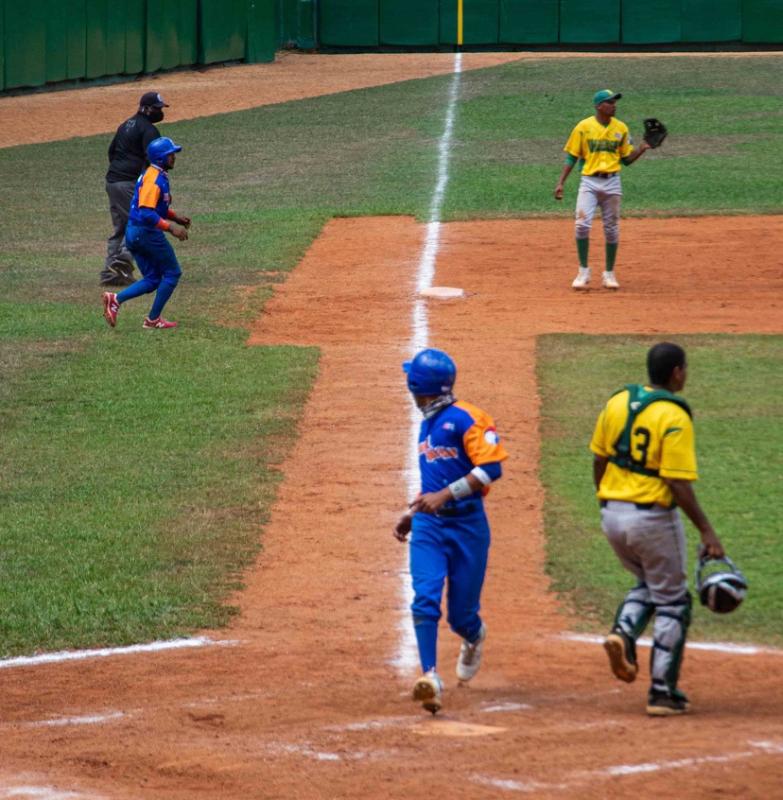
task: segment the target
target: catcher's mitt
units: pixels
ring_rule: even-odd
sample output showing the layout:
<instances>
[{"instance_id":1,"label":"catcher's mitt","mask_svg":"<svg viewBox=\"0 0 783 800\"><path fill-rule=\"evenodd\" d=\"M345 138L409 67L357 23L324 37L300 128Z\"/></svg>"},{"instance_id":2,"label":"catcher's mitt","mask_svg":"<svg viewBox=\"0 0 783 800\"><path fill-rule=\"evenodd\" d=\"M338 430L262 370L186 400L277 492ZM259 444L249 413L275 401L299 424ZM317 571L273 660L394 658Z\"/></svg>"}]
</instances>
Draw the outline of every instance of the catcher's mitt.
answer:
<instances>
[{"instance_id":1,"label":"catcher's mitt","mask_svg":"<svg viewBox=\"0 0 783 800\"><path fill-rule=\"evenodd\" d=\"M651 148L656 148L660 146L666 138L668 131L663 122L655 118L648 118L644 120L644 126L645 130L643 138Z\"/></svg>"}]
</instances>

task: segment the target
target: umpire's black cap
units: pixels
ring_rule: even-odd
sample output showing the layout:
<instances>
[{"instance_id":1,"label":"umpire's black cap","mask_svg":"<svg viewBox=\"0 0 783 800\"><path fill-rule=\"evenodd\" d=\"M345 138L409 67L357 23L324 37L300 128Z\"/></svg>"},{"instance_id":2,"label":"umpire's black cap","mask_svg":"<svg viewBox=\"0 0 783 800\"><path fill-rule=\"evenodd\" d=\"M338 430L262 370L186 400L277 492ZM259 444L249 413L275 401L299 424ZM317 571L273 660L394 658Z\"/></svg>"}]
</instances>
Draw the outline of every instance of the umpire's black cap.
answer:
<instances>
[{"instance_id":1,"label":"umpire's black cap","mask_svg":"<svg viewBox=\"0 0 783 800\"><path fill-rule=\"evenodd\" d=\"M140 107L146 106L147 107L169 107L169 104L165 102L159 93L155 92L146 92L141 98L139 103Z\"/></svg>"}]
</instances>

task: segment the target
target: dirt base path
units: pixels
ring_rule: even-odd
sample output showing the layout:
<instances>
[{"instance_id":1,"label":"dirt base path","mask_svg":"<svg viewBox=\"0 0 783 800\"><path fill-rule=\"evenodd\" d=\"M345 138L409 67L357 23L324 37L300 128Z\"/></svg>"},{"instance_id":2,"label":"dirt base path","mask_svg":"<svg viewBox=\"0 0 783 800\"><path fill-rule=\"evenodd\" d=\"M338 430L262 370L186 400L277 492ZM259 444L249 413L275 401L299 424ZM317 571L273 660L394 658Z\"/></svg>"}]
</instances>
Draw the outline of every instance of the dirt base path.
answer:
<instances>
[{"instance_id":1,"label":"dirt base path","mask_svg":"<svg viewBox=\"0 0 783 800\"><path fill-rule=\"evenodd\" d=\"M466 288L465 300L427 301L432 344L448 347L460 367L459 395L493 411L512 457L488 504L494 539L483 607L490 631L485 664L470 688L456 688L452 672L458 641L443 629L440 656L447 687L445 713L432 720L408 699L415 671L407 667L399 625L409 623L401 596L407 549L392 539L391 527L407 498L403 474L408 452L408 408L400 362L408 354L415 276L426 228L407 218L333 220L268 304L248 343L316 344L323 349L320 369L264 540L264 550L239 601L243 611L231 629L214 635L234 643L194 651L0 671L0 797L191 799L195 798L493 798L520 795L548 798L777 796L783 783L783 696L780 691L781 654L731 655L689 650L682 683L692 696L695 714L671 721L644 716L645 676L630 687L611 678L601 647L562 638L570 623L548 593L544 569L534 353L536 336L546 331L630 332L781 332L783 228L762 217L625 221L619 292L573 293L570 221L503 221L445 224L435 283Z\"/></svg>"}]
</instances>

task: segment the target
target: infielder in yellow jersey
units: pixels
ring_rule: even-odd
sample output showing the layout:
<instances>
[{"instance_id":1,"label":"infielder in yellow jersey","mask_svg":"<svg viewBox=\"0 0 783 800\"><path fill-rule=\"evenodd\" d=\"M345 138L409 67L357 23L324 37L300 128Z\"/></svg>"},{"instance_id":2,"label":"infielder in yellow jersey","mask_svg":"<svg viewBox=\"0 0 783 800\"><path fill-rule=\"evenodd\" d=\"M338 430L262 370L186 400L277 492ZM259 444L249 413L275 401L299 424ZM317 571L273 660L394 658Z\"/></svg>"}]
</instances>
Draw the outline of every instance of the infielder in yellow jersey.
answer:
<instances>
[{"instance_id":1,"label":"infielder in yellow jersey","mask_svg":"<svg viewBox=\"0 0 783 800\"><path fill-rule=\"evenodd\" d=\"M589 448L594 453L593 476L601 508L602 529L623 566L636 576L637 582L618 607L614 624L604 643L614 675L627 683L635 680L638 670L635 642L654 616L653 639L650 667L651 683L646 713L656 716L686 713L690 702L677 686L691 611L692 599L687 587L685 531L676 506L681 507L700 533L703 548L715 559L725 555L721 543L697 500L691 484L698 478L691 411L686 402L675 394L685 386L687 371L685 351L676 344L658 343L647 354L648 386L630 384L609 398L597 421Z\"/></svg>"},{"instance_id":2,"label":"infielder in yellow jersey","mask_svg":"<svg viewBox=\"0 0 783 800\"><path fill-rule=\"evenodd\" d=\"M582 169L576 207L576 243L580 267L571 287L582 290L587 288L591 275L588 263L589 237L596 208L601 208L605 239L605 269L602 279L603 287L611 289L620 289L614 270L619 238L619 225L622 190L620 176L621 167L631 164L651 147L645 140L634 150L628 127L615 117L617 101L622 95L606 88L595 93L593 101L596 111L595 115L582 120L573 129L564 148L566 161L554 192L555 199L562 200L565 181L576 164Z\"/></svg>"}]
</instances>

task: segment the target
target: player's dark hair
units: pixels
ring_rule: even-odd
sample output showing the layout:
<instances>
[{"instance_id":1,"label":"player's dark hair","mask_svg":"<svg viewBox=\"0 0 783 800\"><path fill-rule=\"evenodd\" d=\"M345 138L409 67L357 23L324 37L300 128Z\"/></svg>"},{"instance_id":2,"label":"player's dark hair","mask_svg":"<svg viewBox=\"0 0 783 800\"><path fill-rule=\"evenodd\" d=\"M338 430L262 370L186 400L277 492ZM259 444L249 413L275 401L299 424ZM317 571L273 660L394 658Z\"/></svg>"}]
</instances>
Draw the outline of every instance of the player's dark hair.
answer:
<instances>
[{"instance_id":1,"label":"player's dark hair","mask_svg":"<svg viewBox=\"0 0 783 800\"><path fill-rule=\"evenodd\" d=\"M664 342L654 345L647 353L647 371L651 383L660 386L664 386L668 383L675 368L685 366L686 360L685 351L679 346L673 343Z\"/></svg>"}]
</instances>

